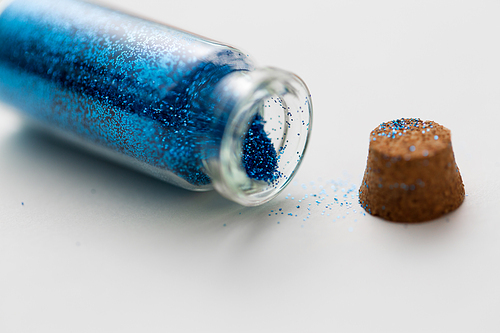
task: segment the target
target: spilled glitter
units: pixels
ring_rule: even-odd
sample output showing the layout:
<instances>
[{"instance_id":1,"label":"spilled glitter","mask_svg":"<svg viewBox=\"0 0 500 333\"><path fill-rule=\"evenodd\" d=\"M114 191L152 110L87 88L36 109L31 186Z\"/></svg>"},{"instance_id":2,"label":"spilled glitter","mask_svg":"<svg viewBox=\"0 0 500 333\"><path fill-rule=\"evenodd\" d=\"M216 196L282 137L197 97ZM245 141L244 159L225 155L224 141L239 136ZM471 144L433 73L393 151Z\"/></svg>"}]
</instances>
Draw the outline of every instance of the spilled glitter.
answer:
<instances>
[{"instance_id":1,"label":"spilled glitter","mask_svg":"<svg viewBox=\"0 0 500 333\"><path fill-rule=\"evenodd\" d=\"M299 198L301 205L293 205L290 201L292 197L292 193L288 193L284 198L286 200L281 202L282 207L278 207L278 211L286 213L284 214L290 216L286 223L292 223L296 220L301 222L300 227L305 227L304 222L310 221L318 222L337 223L348 224L358 222L359 218L366 215L359 203L358 184L349 181L350 177L346 177L342 179L331 179L325 181L320 178L316 181L312 181L305 183L293 182L290 187L295 198ZM272 208L268 214L268 218L272 219L277 208Z\"/></svg>"}]
</instances>

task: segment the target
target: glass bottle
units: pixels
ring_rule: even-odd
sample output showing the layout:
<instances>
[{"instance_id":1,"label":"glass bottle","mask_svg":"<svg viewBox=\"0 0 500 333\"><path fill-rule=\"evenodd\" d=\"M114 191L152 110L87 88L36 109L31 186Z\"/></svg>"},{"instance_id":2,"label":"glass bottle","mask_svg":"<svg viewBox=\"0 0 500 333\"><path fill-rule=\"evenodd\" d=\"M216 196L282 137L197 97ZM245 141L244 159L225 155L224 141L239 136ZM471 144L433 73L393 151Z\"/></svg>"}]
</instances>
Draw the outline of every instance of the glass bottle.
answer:
<instances>
[{"instance_id":1,"label":"glass bottle","mask_svg":"<svg viewBox=\"0 0 500 333\"><path fill-rule=\"evenodd\" d=\"M89 149L173 184L192 190L209 190L214 188L227 198L246 206L259 205L272 199L290 182L302 160L311 128L312 107L310 95L304 82L294 74L275 68L257 68L247 55L235 48L174 28L128 15L93 4L74 0L12 0L0 13L0 98L54 133Z\"/></svg>"}]
</instances>

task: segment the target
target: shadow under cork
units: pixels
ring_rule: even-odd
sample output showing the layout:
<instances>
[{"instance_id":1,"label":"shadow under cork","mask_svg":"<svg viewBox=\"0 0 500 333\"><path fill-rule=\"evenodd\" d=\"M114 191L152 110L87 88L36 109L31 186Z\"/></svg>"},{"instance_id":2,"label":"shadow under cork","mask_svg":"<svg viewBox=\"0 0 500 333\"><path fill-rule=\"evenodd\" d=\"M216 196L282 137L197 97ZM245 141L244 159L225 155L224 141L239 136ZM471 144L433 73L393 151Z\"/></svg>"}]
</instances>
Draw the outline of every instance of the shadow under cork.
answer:
<instances>
[{"instance_id":1,"label":"shadow under cork","mask_svg":"<svg viewBox=\"0 0 500 333\"><path fill-rule=\"evenodd\" d=\"M465 198L459 207L438 217L432 219L420 221L410 221L412 222L404 221L397 221L385 219L377 215L373 215L366 211L365 212L371 216L375 217L378 221L386 222L389 224L408 226L419 226L434 223L442 223L446 222L447 223L452 221L454 217L456 218L457 211L460 211L460 207L462 206L465 201Z\"/></svg>"},{"instance_id":2,"label":"shadow under cork","mask_svg":"<svg viewBox=\"0 0 500 333\"><path fill-rule=\"evenodd\" d=\"M464 204L466 199L458 208L437 218L430 220L415 222L402 222L386 220L378 216L368 215L374 219L370 223L377 222L381 223L380 227L386 230L386 233L381 233L382 237L382 242L387 243L393 242L395 237L404 240L405 248L404 252L421 251L423 245L428 246L431 248L442 247L446 245L453 246L457 246L454 243L464 227L464 221L463 214L467 212Z\"/></svg>"}]
</instances>

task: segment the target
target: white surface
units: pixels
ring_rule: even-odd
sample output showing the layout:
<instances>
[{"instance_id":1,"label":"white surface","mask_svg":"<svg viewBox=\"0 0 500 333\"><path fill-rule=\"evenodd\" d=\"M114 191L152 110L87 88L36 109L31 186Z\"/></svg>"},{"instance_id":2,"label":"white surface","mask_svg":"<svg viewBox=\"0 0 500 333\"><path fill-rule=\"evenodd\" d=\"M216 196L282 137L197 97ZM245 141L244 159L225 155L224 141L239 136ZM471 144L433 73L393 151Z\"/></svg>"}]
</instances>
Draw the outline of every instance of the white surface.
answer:
<instances>
[{"instance_id":1,"label":"white surface","mask_svg":"<svg viewBox=\"0 0 500 333\"><path fill-rule=\"evenodd\" d=\"M204 1L106 0L110 4L246 49L262 64L280 67L297 73L309 84L316 112L312 140L296 184L268 205L249 209L224 200L215 193L193 193L176 188L81 152L25 127L4 105L0 111L0 332L500 332L500 239L498 125L500 121L500 3L496 1L325 1L290 2L278 1ZM429 223L410 225L390 223L361 213L355 199L350 210L335 204L327 213L310 198L297 210L298 198L313 191L310 181L325 185L328 179L346 180L357 185L365 166L369 133L378 123L400 117L418 117L437 121L452 130L455 154L469 196L456 212ZM267 215L281 207L285 215Z\"/></svg>"}]
</instances>

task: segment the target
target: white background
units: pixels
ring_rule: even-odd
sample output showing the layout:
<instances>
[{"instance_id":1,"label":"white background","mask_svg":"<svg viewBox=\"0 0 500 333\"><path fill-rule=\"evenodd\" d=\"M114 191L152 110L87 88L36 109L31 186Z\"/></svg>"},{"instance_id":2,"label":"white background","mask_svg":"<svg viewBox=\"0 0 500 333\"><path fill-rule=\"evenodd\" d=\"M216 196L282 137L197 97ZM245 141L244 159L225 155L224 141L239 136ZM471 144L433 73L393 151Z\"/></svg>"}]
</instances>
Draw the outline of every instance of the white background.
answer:
<instances>
[{"instance_id":1,"label":"white background","mask_svg":"<svg viewBox=\"0 0 500 333\"><path fill-rule=\"evenodd\" d=\"M221 198L217 193L191 193L111 163L44 136L24 125L7 106L0 106L0 332L500 332L500 246L498 129L500 122L500 1L246 1L212 1L106 0L108 4L242 48L261 63L293 71L308 83L315 104L313 132L308 152L294 183L272 202L256 208L245 208ZM350 209L335 204L330 211L310 198L298 203L306 194L318 193L321 185L330 192L324 203L354 184L358 186L365 167L369 132L380 123L400 117L418 117L436 121L451 129L456 160L460 168L468 197L458 210L432 222L411 225L392 223L361 213L355 198ZM338 185L338 193L331 190L331 179Z\"/></svg>"}]
</instances>

